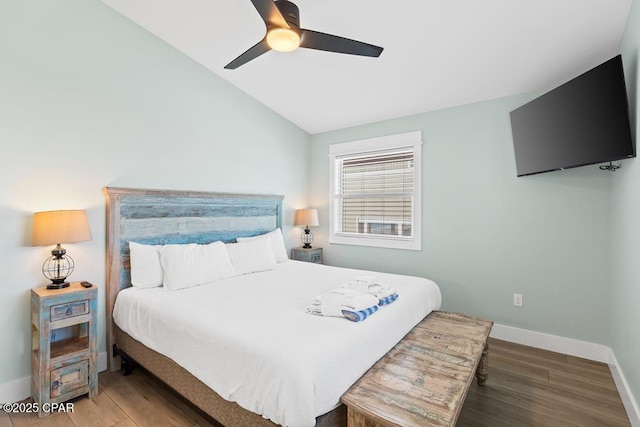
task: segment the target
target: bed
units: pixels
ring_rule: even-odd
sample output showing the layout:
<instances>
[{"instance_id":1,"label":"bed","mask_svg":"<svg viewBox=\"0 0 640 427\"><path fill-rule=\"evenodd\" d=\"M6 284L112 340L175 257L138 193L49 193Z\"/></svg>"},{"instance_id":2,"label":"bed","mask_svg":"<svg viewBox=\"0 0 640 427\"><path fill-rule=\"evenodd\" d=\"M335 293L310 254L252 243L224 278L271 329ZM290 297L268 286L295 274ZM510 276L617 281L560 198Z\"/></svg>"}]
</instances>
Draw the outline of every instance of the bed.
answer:
<instances>
[{"instance_id":1,"label":"bed","mask_svg":"<svg viewBox=\"0 0 640 427\"><path fill-rule=\"evenodd\" d=\"M107 188L107 339L110 371L120 369L119 353L126 354L224 425L316 425L320 426L347 425L344 407L339 404L340 397L356 380L432 310L440 308L440 294L436 285L426 279L338 268L294 261L279 262L274 269L238 276L227 277L211 284L173 291L131 288L129 241L150 245L226 242L270 232L282 226L282 196ZM360 276L375 274L380 281L393 284L401 297L364 321L356 323L340 318L313 316L304 311L314 296Z\"/></svg>"}]
</instances>

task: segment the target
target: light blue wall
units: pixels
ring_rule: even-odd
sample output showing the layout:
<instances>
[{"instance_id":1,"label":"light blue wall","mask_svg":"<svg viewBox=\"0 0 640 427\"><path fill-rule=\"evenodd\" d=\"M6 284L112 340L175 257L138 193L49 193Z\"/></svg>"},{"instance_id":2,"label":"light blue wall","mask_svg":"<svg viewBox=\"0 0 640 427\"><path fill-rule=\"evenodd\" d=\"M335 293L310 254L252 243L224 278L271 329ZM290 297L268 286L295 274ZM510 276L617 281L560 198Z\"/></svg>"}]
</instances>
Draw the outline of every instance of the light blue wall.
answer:
<instances>
[{"instance_id":1,"label":"light blue wall","mask_svg":"<svg viewBox=\"0 0 640 427\"><path fill-rule=\"evenodd\" d=\"M100 286L100 319L104 319L105 235L105 201L101 188L108 186L184 189L232 192L284 194L284 225L292 224L293 209L307 206L309 135L109 8L98 0L0 1L0 258L3 278L0 285L0 385L30 375L30 334L29 289L46 283L39 270L51 247L30 247L30 220L34 211L70 208L87 209L94 241L65 245L77 263L72 279L90 281ZM297 244L297 230L284 228L290 246ZM100 351L104 351L104 320L100 322Z\"/></svg>"},{"instance_id":2,"label":"light blue wall","mask_svg":"<svg viewBox=\"0 0 640 427\"><path fill-rule=\"evenodd\" d=\"M533 95L523 95L433 112L312 136L311 157L311 203L319 208L321 225L315 233L329 263L422 276L435 280L442 289L444 309L477 314L501 324L609 345L609 291L608 280L610 175L594 166L521 178L517 178L512 144L509 111L533 98ZM326 240L328 220L328 148L330 144L415 130L423 131L423 251L407 251L328 244ZM518 292L524 295L524 308L512 307L512 294Z\"/></svg>"},{"instance_id":3,"label":"light blue wall","mask_svg":"<svg viewBox=\"0 0 640 427\"><path fill-rule=\"evenodd\" d=\"M612 347L632 391L636 399L640 399L640 164L638 158L625 162L624 167L614 175L612 187L611 242L611 324ZM640 110L637 105L640 98L639 72L640 50L640 0L634 0L621 47L629 97L633 136L637 146L639 134L638 127Z\"/></svg>"},{"instance_id":4,"label":"light blue wall","mask_svg":"<svg viewBox=\"0 0 640 427\"><path fill-rule=\"evenodd\" d=\"M526 95L485 102L310 137L290 123L133 24L97 0L62 0L54 1L0 1L0 249L4 279L0 288L0 343L0 385L30 375L29 289L46 283L38 271L50 248L29 247L30 218L34 211L65 208L87 208L94 240L66 246L78 265L72 278L88 280L100 285L101 315L104 319L104 186L119 186L285 194L285 224L290 224L293 210L309 204L320 208L322 226L314 231L329 263L432 277L443 288L444 308L475 313L504 324L613 346L636 396L640 395L639 348L640 277L636 265L640 239L638 189L640 171L636 160L627 161L612 178L592 167L516 179L508 112L534 96ZM328 144L422 129L424 137L423 251L413 252L333 245L327 243ZM636 123L638 91L639 0L635 1L622 48ZM512 307L512 293L524 293L524 308ZM289 246L297 244L295 231L285 228ZM100 324L100 350L104 352L104 323Z\"/></svg>"}]
</instances>

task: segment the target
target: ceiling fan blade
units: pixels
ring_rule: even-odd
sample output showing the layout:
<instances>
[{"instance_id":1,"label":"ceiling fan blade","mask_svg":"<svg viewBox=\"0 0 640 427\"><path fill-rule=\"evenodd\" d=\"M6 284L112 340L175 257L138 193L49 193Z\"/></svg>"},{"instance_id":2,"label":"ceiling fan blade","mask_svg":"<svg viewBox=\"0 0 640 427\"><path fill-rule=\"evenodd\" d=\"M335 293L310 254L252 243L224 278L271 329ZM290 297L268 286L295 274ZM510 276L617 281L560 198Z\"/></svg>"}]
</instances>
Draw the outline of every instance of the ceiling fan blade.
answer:
<instances>
[{"instance_id":1,"label":"ceiling fan blade","mask_svg":"<svg viewBox=\"0 0 640 427\"><path fill-rule=\"evenodd\" d=\"M244 64L271 50L265 39L263 39L224 67L226 69L235 69Z\"/></svg>"},{"instance_id":2,"label":"ceiling fan blade","mask_svg":"<svg viewBox=\"0 0 640 427\"><path fill-rule=\"evenodd\" d=\"M272 0L251 0L260 15L267 26L268 29L275 27L284 28L290 28L279 9Z\"/></svg>"},{"instance_id":3,"label":"ceiling fan blade","mask_svg":"<svg viewBox=\"0 0 640 427\"><path fill-rule=\"evenodd\" d=\"M384 48L362 42L337 36L305 29L301 29L301 40L300 47L346 54L375 57L379 57Z\"/></svg>"}]
</instances>

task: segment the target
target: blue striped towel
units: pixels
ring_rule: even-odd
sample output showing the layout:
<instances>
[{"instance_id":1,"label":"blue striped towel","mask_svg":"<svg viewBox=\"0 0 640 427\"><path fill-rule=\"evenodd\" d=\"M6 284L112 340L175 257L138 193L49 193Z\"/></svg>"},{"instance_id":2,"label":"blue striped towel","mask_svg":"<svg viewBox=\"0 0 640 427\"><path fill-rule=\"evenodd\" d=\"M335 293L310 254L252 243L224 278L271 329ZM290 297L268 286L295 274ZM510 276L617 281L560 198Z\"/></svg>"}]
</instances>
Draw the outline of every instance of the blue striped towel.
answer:
<instances>
[{"instance_id":1,"label":"blue striped towel","mask_svg":"<svg viewBox=\"0 0 640 427\"><path fill-rule=\"evenodd\" d=\"M344 317L352 321L357 322L364 320L378 310L378 298L372 295L345 288L337 288L316 297L313 302L306 309L307 313L316 315L325 316Z\"/></svg>"},{"instance_id":2,"label":"blue striped towel","mask_svg":"<svg viewBox=\"0 0 640 427\"><path fill-rule=\"evenodd\" d=\"M374 313L378 310L378 306L372 306L372 307L362 310L355 312L346 310L342 310L342 313L345 318L354 322L359 322L365 320L369 316Z\"/></svg>"},{"instance_id":3,"label":"blue striped towel","mask_svg":"<svg viewBox=\"0 0 640 427\"><path fill-rule=\"evenodd\" d=\"M359 322L364 320L378 310L378 305L361 310L357 311L346 310L342 310L342 317L354 322ZM319 316L323 316L319 305L312 304L307 307L306 311L307 313Z\"/></svg>"},{"instance_id":4,"label":"blue striped towel","mask_svg":"<svg viewBox=\"0 0 640 427\"><path fill-rule=\"evenodd\" d=\"M379 299L379 306L391 304L393 302L398 298L398 294L394 292L394 293L390 295Z\"/></svg>"}]
</instances>

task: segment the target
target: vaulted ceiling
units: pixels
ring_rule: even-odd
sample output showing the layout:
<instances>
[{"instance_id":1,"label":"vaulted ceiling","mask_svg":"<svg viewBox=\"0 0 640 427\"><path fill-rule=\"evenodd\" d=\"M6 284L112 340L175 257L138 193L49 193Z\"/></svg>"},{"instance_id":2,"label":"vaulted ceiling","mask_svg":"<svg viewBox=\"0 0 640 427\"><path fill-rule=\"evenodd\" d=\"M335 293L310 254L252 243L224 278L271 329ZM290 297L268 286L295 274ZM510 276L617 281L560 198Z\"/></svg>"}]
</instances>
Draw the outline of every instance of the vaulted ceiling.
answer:
<instances>
[{"instance_id":1,"label":"vaulted ceiling","mask_svg":"<svg viewBox=\"0 0 640 427\"><path fill-rule=\"evenodd\" d=\"M265 25L250 0L102 0L114 9L311 134L532 91L548 90L617 55L632 0L454 0L450 1L416 0L383 1L379 0L297 0L302 27L367 42L385 48L380 58L353 56L300 48L290 53L271 51L235 70L224 69L225 65L264 37Z\"/></svg>"}]
</instances>

